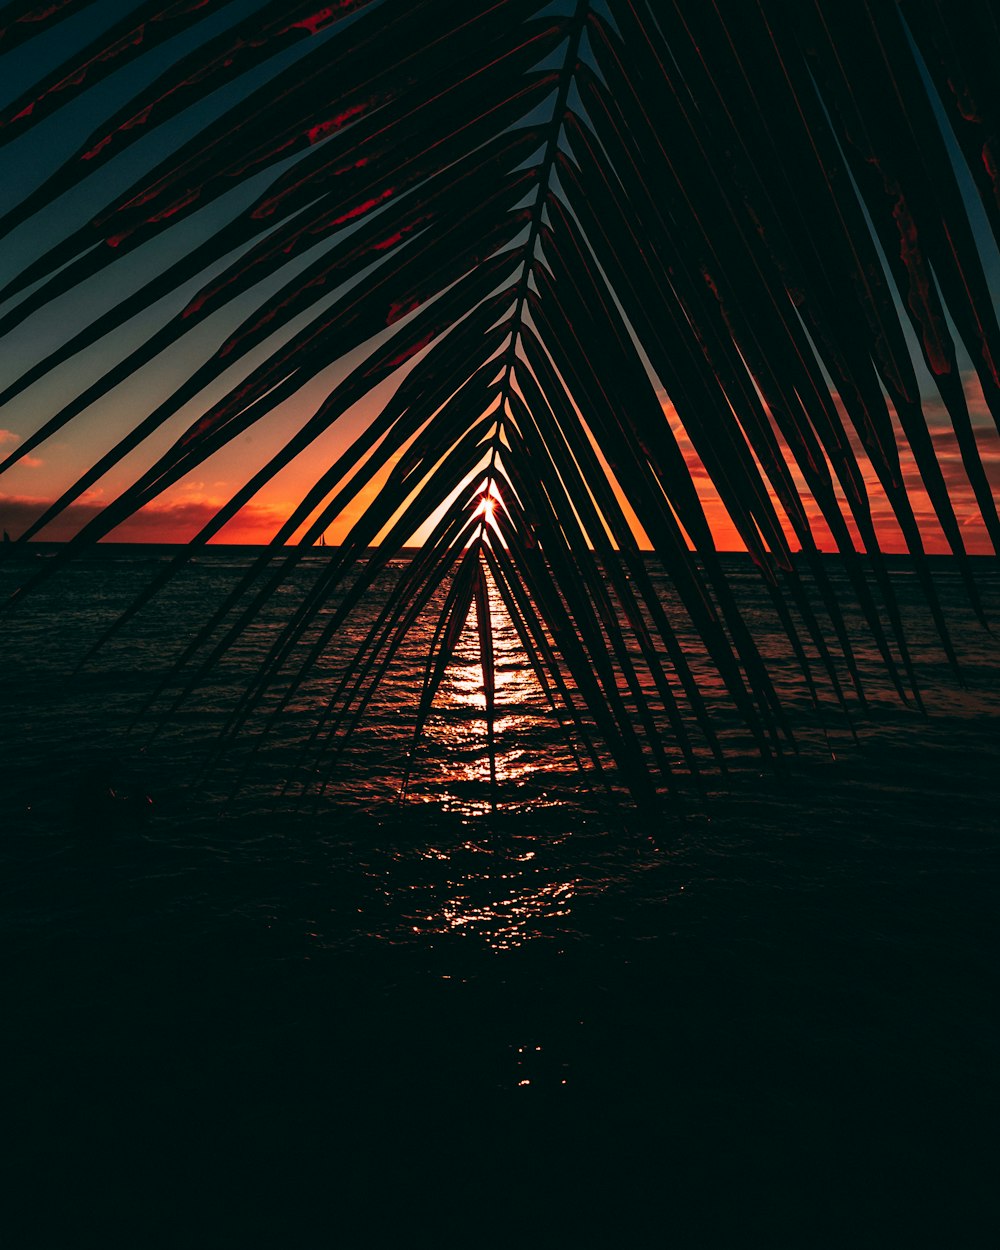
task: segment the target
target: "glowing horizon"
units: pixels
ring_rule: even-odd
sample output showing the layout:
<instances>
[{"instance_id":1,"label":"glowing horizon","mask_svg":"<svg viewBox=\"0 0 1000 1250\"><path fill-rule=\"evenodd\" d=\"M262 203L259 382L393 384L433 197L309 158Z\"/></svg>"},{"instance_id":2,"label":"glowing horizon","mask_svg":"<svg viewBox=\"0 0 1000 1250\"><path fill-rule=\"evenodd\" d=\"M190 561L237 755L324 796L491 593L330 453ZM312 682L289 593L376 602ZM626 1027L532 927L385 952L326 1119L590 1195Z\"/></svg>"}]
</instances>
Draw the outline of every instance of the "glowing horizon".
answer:
<instances>
[{"instance_id":1,"label":"glowing horizon","mask_svg":"<svg viewBox=\"0 0 1000 1250\"><path fill-rule=\"evenodd\" d=\"M118 526L104 541L180 545L188 541L211 519L240 483L239 473L218 477L207 475L180 483ZM65 487L66 446L56 445L54 458L45 451L24 457L7 475L13 489L0 491L0 525L15 540L53 501ZM239 512L209 543L267 545L316 475L311 455L304 464L292 466ZM924 412L970 556L994 554L959 454L957 443L941 400L924 399ZM663 405L695 482L718 550L737 552L747 550L669 403ZM963 382L984 468L994 493L1000 489L1000 441L974 370L964 371ZM112 499L122 483L112 480L86 492L38 535L37 541L67 542ZM908 447L900 440L903 476L929 555L950 554ZM907 550L887 500L868 459L855 438L851 440L863 473L882 550L888 554L903 554ZM384 473L350 503L326 531L326 543L339 546L356 518L378 492ZM804 489L801 495L815 540L822 550L836 549L818 508ZM613 485L642 549L652 549L623 492ZM771 496L792 552L800 549L785 515L772 490ZM0 430L0 450L10 452L20 439L14 431ZM419 546L438 514L418 529L412 546ZM285 437L278 427L260 441L266 446ZM344 441L356 424L352 421L338 439L326 438L325 445ZM860 551L864 548L850 515L847 524ZM79 451L68 458L73 469L79 464ZM796 471L783 447L794 477Z\"/></svg>"}]
</instances>

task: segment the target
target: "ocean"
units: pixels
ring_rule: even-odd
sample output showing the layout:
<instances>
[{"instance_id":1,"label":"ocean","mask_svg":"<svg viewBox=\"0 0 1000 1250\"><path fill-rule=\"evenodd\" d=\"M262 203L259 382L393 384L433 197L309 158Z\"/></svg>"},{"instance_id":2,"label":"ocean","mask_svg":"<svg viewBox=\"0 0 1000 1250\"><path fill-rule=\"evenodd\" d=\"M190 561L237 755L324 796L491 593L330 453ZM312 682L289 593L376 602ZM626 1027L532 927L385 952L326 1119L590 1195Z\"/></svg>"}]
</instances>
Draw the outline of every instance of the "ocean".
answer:
<instances>
[{"instance_id":1,"label":"ocean","mask_svg":"<svg viewBox=\"0 0 1000 1250\"><path fill-rule=\"evenodd\" d=\"M214 743L236 698L324 554L307 556L293 583L179 710L166 717L172 686L146 711L184 643L253 557L246 549L207 549L122 633L74 675L87 648L170 556L162 548L106 546L59 572L4 619L0 740L4 827L0 841L7 1062L5 1134L26 1177L79 1177L85 1159L118 1186L119 1225L81 1221L74 1245L153 1245L164 1230L121 1167L150 1158L181 1195L211 1178L266 1175L329 1197L329 1245L424 1245L455 1239L443 1226L476 1194L491 1219L464 1229L464 1244L637 1245L994 1245L998 1095L997 902L1000 879L1000 648L969 611L953 564L933 562L964 685L948 669L909 562L891 561L928 715L898 701L850 609L871 704L852 731L827 689L813 706L747 559L726 557L731 580L786 701L799 748L775 767L762 763L719 692L707 687L734 762L728 777L707 770L704 796L683 781L655 814L640 812L581 776L507 625L498 623L497 793L491 792L474 629L462 637L400 797L428 634L419 632L332 769L307 734L344 662L331 653L264 739L255 720L231 752L213 761ZM42 545L0 561L2 597L52 557ZM164 1236L169 1245L258 1244L230 1220L211 1234ZM998 562L980 559L975 569L989 620L1000 621ZM301 1203L290 1203L261 1244L314 1244L291 1230ZM547 1200L553 1225L506 1223L530 1196ZM391 1236L386 1203L406 1211L411 1235ZM832 559L830 573L849 609L848 585ZM344 1233L358 1206L363 1234Z\"/></svg>"}]
</instances>

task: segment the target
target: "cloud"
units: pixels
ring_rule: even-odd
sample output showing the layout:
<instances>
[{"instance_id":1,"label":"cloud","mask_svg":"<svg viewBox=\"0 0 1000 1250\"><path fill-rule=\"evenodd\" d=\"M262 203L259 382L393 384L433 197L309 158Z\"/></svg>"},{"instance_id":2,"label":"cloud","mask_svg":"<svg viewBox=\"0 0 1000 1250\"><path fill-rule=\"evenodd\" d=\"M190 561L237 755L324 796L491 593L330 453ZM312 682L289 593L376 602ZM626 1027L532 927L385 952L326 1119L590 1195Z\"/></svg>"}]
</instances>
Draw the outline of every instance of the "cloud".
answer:
<instances>
[{"instance_id":1,"label":"cloud","mask_svg":"<svg viewBox=\"0 0 1000 1250\"><path fill-rule=\"evenodd\" d=\"M109 536L110 541L160 543L183 543L193 537L217 512L223 501L204 497L168 500L149 505L120 525ZM263 503L249 503L220 533L221 542L256 543L269 541L288 513L288 506ZM66 541L102 512L103 504L92 494L71 505L39 533L39 541ZM50 500L24 495L0 495L0 525L16 538L50 506Z\"/></svg>"},{"instance_id":2,"label":"cloud","mask_svg":"<svg viewBox=\"0 0 1000 1250\"><path fill-rule=\"evenodd\" d=\"M41 467L45 462L40 458L28 455L27 456L22 457L19 463L25 467L30 468L36 468Z\"/></svg>"},{"instance_id":3,"label":"cloud","mask_svg":"<svg viewBox=\"0 0 1000 1250\"><path fill-rule=\"evenodd\" d=\"M12 431L5 429L0 429L0 447L12 443L20 442L20 435Z\"/></svg>"}]
</instances>

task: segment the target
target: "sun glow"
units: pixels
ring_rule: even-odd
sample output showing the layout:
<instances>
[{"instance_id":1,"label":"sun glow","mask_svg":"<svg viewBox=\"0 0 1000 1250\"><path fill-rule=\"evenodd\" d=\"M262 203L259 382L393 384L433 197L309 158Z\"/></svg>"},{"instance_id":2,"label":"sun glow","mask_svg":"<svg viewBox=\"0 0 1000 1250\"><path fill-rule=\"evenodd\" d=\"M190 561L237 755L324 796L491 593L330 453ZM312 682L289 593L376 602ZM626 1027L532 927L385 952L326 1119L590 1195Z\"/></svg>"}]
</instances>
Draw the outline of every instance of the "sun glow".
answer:
<instances>
[{"instance_id":1,"label":"sun glow","mask_svg":"<svg viewBox=\"0 0 1000 1250\"><path fill-rule=\"evenodd\" d=\"M496 529L495 516L497 505L502 503L502 497L495 481L491 479L484 486L474 515L483 517L486 524L492 528Z\"/></svg>"}]
</instances>

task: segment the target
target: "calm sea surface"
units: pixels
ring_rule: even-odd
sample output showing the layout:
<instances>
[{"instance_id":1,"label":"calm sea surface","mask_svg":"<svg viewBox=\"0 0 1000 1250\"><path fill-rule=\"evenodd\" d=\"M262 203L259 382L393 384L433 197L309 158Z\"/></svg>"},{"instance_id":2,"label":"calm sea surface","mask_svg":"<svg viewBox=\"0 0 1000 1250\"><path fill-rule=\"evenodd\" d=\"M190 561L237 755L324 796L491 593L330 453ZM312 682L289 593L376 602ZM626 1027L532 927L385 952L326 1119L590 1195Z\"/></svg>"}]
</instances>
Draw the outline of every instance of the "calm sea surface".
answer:
<instances>
[{"instance_id":1,"label":"calm sea surface","mask_svg":"<svg viewBox=\"0 0 1000 1250\"><path fill-rule=\"evenodd\" d=\"M622 1233L638 1217L680 1229L686 1196L716 1191L699 1228L725 1221L730 1194L755 1195L771 1226L770 1242L735 1233L725 1244L814 1245L839 1220L840 1244L917 1245L900 1222L920 1212L931 1245L976 1245L997 1176L997 903L1000 880L1000 646L971 616L952 565L934 571L963 670L964 688L950 675L910 566L893 564L929 716L899 703L859 631L861 665L871 685L869 715L855 717L858 743L825 685L816 709L783 644L750 564L731 558L733 582L789 707L800 748L779 771L762 766L720 695L710 693L736 764L728 781L709 773L707 801L687 786L654 817L611 803L577 772L507 625L498 621L498 811L492 812L475 631L463 638L413 762L406 803L397 803L428 636L418 634L332 771L307 735L345 661L333 652L255 751L250 737L206 771L224 717L323 557L309 557L286 592L174 716L162 717L175 685L144 713L183 643L251 558L219 548L198 557L137 620L74 678L75 662L168 557L155 548L107 548L56 576L2 623L2 873L8 1138L30 1174L73 1172L81 1155L112 1160L128 1142L204 1177L204 1160L270 1155L289 1171L324 1168L335 1208L353 1189L433 1172L442 1132L488 1190L543 1183L549 1193L603 1192L592 1243L553 1235L547 1244L669 1244ZM976 566L987 615L1000 622L1000 575L993 561ZM3 596L49 557L37 554L0 561ZM420 1238L382 1243L375 1211L366 1244L433 1244ZM831 575L848 606L847 581L831 563Z\"/></svg>"}]
</instances>

